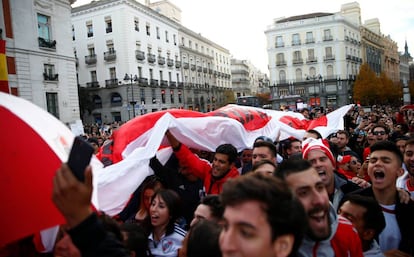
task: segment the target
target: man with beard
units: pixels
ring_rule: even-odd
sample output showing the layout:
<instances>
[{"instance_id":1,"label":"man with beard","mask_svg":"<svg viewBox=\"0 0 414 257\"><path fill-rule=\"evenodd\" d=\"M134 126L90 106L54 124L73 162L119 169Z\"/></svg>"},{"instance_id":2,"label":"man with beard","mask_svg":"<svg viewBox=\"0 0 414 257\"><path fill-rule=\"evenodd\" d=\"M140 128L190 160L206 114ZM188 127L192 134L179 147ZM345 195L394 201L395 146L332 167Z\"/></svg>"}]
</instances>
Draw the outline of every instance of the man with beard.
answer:
<instances>
[{"instance_id":1,"label":"man with beard","mask_svg":"<svg viewBox=\"0 0 414 257\"><path fill-rule=\"evenodd\" d=\"M373 196L382 208L386 223L386 227L379 236L379 246L386 256L414 256L414 223L412 220L414 216L414 201L410 200L406 203L401 203L400 196L396 186L396 181L398 177L402 175L403 171L402 167L403 157L398 147L392 141L380 141L371 146L371 150L370 159L368 165L368 174L371 180L372 187L366 188L355 193L367 196Z\"/></svg>"},{"instance_id":2,"label":"man with beard","mask_svg":"<svg viewBox=\"0 0 414 257\"><path fill-rule=\"evenodd\" d=\"M335 172L336 166L336 159L332 153L329 147L329 143L325 140L319 139L309 138L303 142L302 155L304 159L309 161L316 170L321 178L322 181L325 186L328 193L329 199L332 203L336 211L338 208L339 204L344 196L349 193L361 189L358 185L348 180L346 177Z\"/></svg>"},{"instance_id":3,"label":"man with beard","mask_svg":"<svg viewBox=\"0 0 414 257\"><path fill-rule=\"evenodd\" d=\"M281 163L276 175L284 179L289 187L302 204L307 215L308 227L305 237L299 249L298 256L304 257L313 256L341 257L350 256L363 256L361 242L356 231L347 219L337 216L336 211L330 203L325 185L317 171L310 162L302 159L288 159Z\"/></svg>"},{"instance_id":4,"label":"man with beard","mask_svg":"<svg viewBox=\"0 0 414 257\"><path fill-rule=\"evenodd\" d=\"M397 179L397 186L398 188L402 188L410 192L411 197L414 198L414 139L410 139L405 143L404 154L404 164L403 166L405 170L404 174Z\"/></svg>"}]
</instances>

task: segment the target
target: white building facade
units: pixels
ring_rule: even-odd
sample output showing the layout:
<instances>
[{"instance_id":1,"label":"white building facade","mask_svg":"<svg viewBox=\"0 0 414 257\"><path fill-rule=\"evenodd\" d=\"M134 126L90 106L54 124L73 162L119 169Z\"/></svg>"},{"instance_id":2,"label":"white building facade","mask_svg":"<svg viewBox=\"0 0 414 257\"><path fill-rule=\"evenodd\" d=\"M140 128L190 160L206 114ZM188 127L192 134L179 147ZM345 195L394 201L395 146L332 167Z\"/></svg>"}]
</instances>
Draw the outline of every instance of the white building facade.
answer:
<instances>
[{"instance_id":1,"label":"white building facade","mask_svg":"<svg viewBox=\"0 0 414 257\"><path fill-rule=\"evenodd\" d=\"M78 7L72 9L73 50L76 54L78 62L78 79L82 94L81 98L86 100L87 106L83 118L90 122L99 122L126 121L136 116L151 112L173 108L182 108L201 111L208 111L223 104L223 98L215 87L230 87L229 77L223 82L214 77L214 71L223 70L230 74L230 63L226 70L217 64L214 54L221 52L225 53L229 56L228 50L218 46L197 34L185 28L178 22L180 18L180 10L166 0L161 4L140 3L133 0L102 0ZM160 13L175 14L171 19ZM153 6L154 10L147 6Z\"/></svg>"},{"instance_id":2,"label":"white building facade","mask_svg":"<svg viewBox=\"0 0 414 257\"><path fill-rule=\"evenodd\" d=\"M307 106L330 108L337 108L351 101L350 96L353 82L362 62L359 26L361 25L359 4L355 3L343 5L339 13L315 13L285 18L275 19L274 23L268 27L266 31L271 93L273 108L277 109L283 105L295 109L298 102Z\"/></svg>"},{"instance_id":3,"label":"white building facade","mask_svg":"<svg viewBox=\"0 0 414 257\"><path fill-rule=\"evenodd\" d=\"M70 16L72 0L21 0L17 1L3 0L0 6L3 17L0 21L0 26L3 30L3 37L6 41L6 55L9 63L8 80L11 93L26 99L46 110L65 123L73 123L80 118L76 77L75 59L71 45Z\"/></svg>"}]
</instances>

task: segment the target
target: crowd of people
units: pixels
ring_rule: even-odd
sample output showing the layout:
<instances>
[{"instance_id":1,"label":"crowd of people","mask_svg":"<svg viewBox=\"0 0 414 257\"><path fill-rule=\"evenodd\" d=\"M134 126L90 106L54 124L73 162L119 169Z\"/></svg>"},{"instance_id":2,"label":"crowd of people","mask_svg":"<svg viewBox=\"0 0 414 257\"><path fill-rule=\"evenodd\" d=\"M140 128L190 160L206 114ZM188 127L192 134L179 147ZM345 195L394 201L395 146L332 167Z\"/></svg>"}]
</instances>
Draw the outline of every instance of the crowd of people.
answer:
<instances>
[{"instance_id":1,"label":"crowd of people","mask_svg":"<svg viewBox=\"0 0 414 257\"><path fill-rule=\"evenodd\" d=\"M85 170L85 182L78 181L64 162L57 172L53 182L53 201L68 223L61 227L52 256L154 256L179 257L259 256L268 257L303 256L372 256L405 257L414 255L414 114L410 111L401 111L388 106L372 106L369 111L356 105L344 118L345 128L323 138L317 130L307 130L303 138L288 138L280 141L263 136L258 137L251 147L240 152L231 144L220 144L212 154L189 148L183 144L168 130L165 135L173 150L171 157L164 166L155 156L149 163L155 175L148 176L133 194L125 209L113 218L91 209L92 179L91 166ZM103 129L93 125L85 128L87 140L98 149L119 124L112 124ZM311 119L324 114L314 110L302 109L304 118ZM0 250L0 256L12 256L5 253L19 250L9 246Z\"/></svg>"}]
</instances>

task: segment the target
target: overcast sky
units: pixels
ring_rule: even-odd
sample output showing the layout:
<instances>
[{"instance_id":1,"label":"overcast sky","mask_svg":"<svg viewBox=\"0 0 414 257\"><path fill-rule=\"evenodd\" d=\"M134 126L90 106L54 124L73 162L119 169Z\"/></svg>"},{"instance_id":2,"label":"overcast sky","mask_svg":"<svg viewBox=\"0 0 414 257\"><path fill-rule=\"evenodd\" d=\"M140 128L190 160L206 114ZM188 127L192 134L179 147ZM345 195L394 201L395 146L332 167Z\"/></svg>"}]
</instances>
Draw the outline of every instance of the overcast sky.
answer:
<instances>
[{"instance_id":1,"label":"overcast sky","mask_svg":"<svg viewBox=\"0 0 414 257\"><path fill-rule=\"evenodd\" d=\"M168 0L181 9L182 13L182 25L198 33L229 50L233 58L250 60L252 64L263 72L268 73L267 67L268 61L266 47L266 38L264 32L275 18L293 16L316 12L339 12L342 4L353 1L329 0L257 0L253 1L239 0ZM391 1L379 0L359 0L361 11L362 22L368 19L378 18L381 25L381 32L386 35L390 35L393 40L397 42L400 51L404 51L405 40L407 40L410 53L414 57L414 0L395 0ZM73 6L78 6L90 2L90 0L77 0Z\"/></svg>"}]
</instances>

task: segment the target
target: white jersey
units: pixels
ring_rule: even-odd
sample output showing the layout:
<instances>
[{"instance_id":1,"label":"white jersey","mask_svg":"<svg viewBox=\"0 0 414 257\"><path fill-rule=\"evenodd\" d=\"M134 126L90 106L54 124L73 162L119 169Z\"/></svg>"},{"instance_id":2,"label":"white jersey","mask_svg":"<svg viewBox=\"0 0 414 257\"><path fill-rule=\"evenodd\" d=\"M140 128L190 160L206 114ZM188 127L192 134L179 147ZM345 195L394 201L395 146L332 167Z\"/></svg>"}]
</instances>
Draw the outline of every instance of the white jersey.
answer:
<instances>
[{"instance_id":1,"label":"white jersey","mask_svg":"<svg viewBox=\"0 0 414 257\"><path fill-rule=\"evenodd\" d=\"M150 234L148 238L149 248L150 251L154 257L177 257L178 255L178 251L181 247L182 246L182 242L187 232L176 225L175 225L173 233L168 235L163 235L160 240L161 241L155 241L153 237L153 233Z\"/></svg>"}]
</instances>

